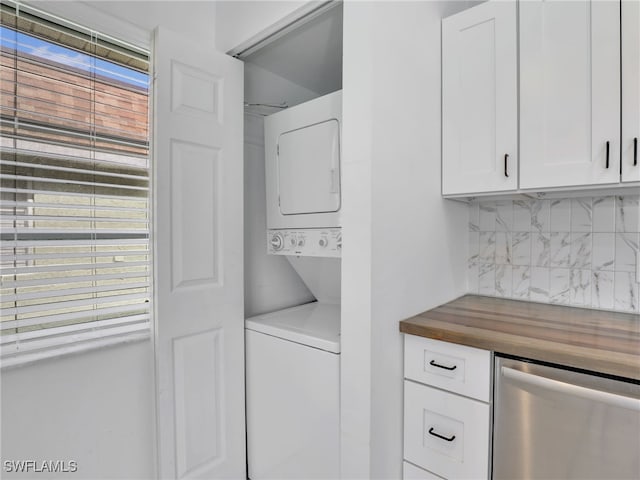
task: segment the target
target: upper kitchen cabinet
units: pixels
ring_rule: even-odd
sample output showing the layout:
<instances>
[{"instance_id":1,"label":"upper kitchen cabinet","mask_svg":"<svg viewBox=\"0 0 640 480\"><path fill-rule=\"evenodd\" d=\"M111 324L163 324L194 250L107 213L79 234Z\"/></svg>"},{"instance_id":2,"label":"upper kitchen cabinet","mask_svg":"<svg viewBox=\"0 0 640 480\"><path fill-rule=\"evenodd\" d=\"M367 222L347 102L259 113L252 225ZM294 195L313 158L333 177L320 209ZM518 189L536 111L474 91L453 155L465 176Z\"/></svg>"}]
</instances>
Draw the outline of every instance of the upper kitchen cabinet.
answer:
<instances>
[{"instance_id":1,"label":"upper kitchen cabinet","mask_svg":"<svg viewBox=\"0 0 640 480\"><path fill-rule=\"evenodd\" d=\"M519 3L520 87L520 189L542 189L620 183L620 3L611 1L525 1ZM636 92L638 88L637 65L634 79L630 79ZM634 52L637 61L637 36ZM637 98L635 114L637 120Z\"/></svg>"},{"instance_id":2,"label":"upper kitchen cabinet","mask_svg":"<svg viewBox=\"0 0 640 480\"><path fill-rule=\"evenodd\" d=\"M454 195L517 190L518 185L517 132L517 59L516 2L488 2L444 19L442 23L442 120L443 138L442 155L443 195Z\"/></svg>"},{"instance_id":3,"label":"upper kitchen cabinet","mask_svg":"<svg viewBox=\"0 0 640 480\"><path fill-rule=\"evenodd\" d=\"M640 181L640 166L638 158L638 145L640 134L640 2L636 0L622 0L621 5L622 33L621 31L622 47L622 134L621 138L622 160L621 170L623 182L635 182Z\"/></svg>"}]
</instances>

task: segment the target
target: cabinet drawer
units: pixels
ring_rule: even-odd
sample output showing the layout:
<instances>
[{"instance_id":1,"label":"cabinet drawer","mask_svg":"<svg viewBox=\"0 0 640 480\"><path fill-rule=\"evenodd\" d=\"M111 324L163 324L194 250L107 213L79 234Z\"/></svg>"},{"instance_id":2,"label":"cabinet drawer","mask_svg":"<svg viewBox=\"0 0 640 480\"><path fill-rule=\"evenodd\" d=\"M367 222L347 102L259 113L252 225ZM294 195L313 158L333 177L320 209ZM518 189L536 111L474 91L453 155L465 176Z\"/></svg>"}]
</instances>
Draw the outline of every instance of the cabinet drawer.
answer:
<instances>
[{"instance_id":1,"label":"cabinet drawer","mask_svg":"<svg viewBox=\"0 0 640 480\"><path fill-rule=\"evenodd\" d=\"M470 478L476 479L487 478L489 461L489 428L490 412L488 404L453 394L405 380L404 443L405 459L410 462L443 477L459 479Z\"/></svg>"},{"instance_id":2,"label":"cabinet drawer","mask_svg":"<svg viewBox=\"0 0 640 480\"><path fill-rule=\"evenodd\" d=\"M416 466L405 461L403 464L403 480L443 480L442 477L433 474Z\"/></svg>"},{"instance_id":3,"label":"cabinet drawer","mask_svg":"<svg viewBox=\"0 0 640 480\"><path fill-rule=\"evenodd\" d=\"M405 378L413 380L467 396L486 402L490 402L491 380L491 352L488 351L412 335L405 335Z\"/></svg>"}]
</instances>

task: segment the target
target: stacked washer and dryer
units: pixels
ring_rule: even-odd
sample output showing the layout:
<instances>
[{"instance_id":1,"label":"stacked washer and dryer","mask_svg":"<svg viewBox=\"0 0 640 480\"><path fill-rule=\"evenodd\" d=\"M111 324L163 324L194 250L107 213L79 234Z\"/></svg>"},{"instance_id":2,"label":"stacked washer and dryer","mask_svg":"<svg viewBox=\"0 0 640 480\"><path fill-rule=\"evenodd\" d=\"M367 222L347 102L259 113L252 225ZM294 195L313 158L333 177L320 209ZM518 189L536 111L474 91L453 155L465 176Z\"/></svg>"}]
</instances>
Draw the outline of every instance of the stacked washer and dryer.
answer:
<instances>
[{"instance_id":1,"label":"stacked washer and dryer","mask_svg":"<svg viewBox=\"0 0 640 480\"><path fill-rule=\"evenodd\" d=\"M247 453L249 478L253 480L272 479L324 479L339 478L340 429L339 422L340 326L341 187L340 183L341 131L341 92L336 92L265 117L265 157L267 228L267 246L269 254L285 256L316 298L314 302L246 319L246 369Z\"/></svg>"}]
</instances>

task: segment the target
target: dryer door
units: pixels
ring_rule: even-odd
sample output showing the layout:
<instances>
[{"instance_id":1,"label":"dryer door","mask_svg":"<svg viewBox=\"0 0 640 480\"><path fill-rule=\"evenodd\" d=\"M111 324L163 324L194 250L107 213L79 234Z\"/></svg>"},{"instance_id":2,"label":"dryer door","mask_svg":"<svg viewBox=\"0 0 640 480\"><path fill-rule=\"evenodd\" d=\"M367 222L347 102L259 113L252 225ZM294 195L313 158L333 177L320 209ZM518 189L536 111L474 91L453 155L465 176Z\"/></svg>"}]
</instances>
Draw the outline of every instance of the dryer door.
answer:
<instances>
[{"instance_id":1,"label":"dryer door","mask_svg":"<svg viewBox=\"0 0 640 480\"><path fill-rule=\"evenodd\" d=\"M278 182L280 213L284 215L292 215L334 212L340 210L340 162L339 121L332 119L280 134L278 141Z\"/></svg>"}]
</instances>

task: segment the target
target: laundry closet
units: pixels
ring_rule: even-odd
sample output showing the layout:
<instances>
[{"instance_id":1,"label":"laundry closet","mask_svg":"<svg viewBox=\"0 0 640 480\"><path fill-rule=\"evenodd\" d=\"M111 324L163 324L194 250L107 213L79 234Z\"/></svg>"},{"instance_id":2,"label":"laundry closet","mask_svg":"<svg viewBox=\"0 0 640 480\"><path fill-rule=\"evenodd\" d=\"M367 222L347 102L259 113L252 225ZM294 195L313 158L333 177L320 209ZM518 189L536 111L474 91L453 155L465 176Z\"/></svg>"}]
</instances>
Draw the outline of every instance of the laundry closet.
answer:
<instances>
[{"instance_id":1,"label":"laundry closet","mask_svg":"<svg viewBox=\"0 0 640 480\"><path fill-rule=\"evenodd\" d=\"M254 480L270 478L338 478L340 469L340 324L342 226L341 221L342 3L312 12L287 28L237 56L245 62L245 136L244 140L245 202L245 319L247 451L248 477Z\"/></svg>"}]
</instances>

